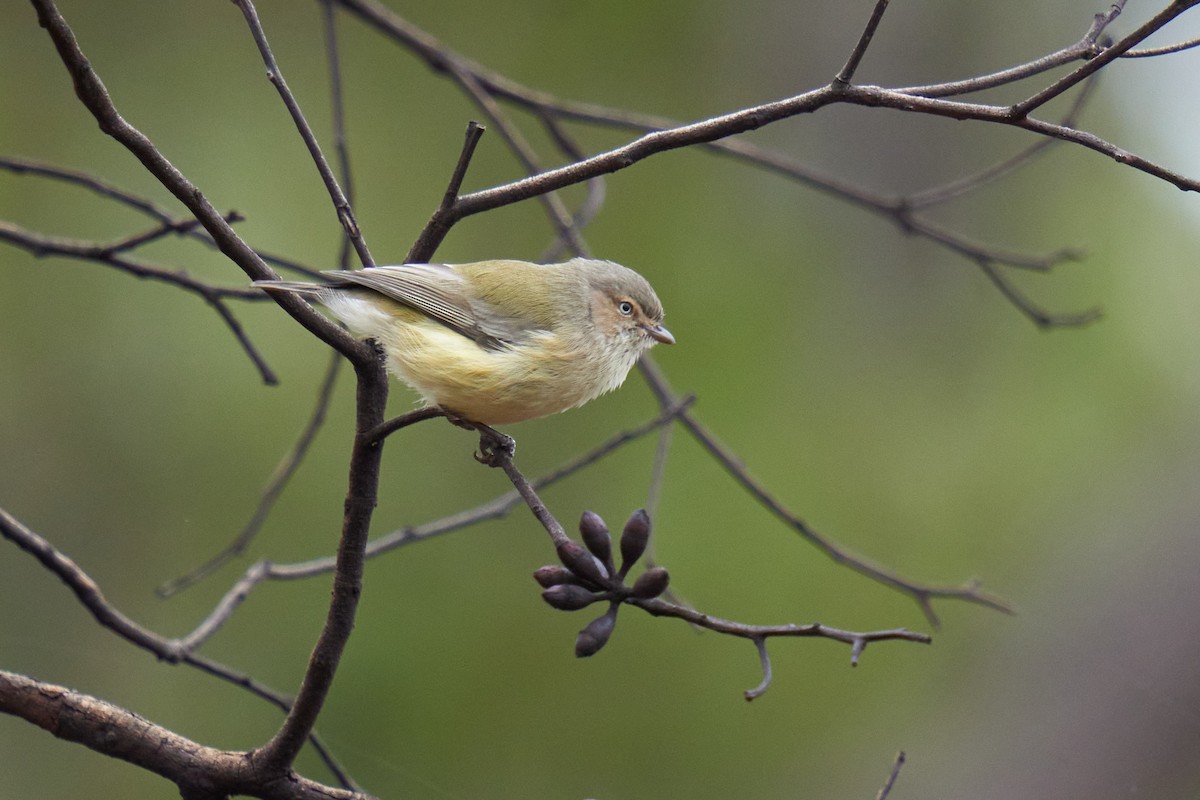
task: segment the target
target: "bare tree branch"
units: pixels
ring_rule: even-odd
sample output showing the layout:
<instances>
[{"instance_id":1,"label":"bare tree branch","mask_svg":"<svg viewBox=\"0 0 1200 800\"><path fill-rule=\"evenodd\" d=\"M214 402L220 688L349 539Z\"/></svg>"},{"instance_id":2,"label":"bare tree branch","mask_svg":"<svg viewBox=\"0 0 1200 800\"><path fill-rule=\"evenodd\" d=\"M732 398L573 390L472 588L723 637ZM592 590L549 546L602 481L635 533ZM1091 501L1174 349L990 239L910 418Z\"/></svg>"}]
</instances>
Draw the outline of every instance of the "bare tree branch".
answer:
<instances>
[{"instance_id":1,"label":"bare tree branch","mask_svg":"<svg viewBox=\"0 0 1200 800\"><path fill-rule=\"evenodd\" d=\"M888 6L888 0L876 0L876 4L868 21L847 61L835 78L836 83L847 84L853 80L854 75L874 36L880 22Z\"/></svg>"},{"instance_id":2,"label":"bare tree branch","mask_svg":"<svg viewBox=\"0 0 1200 800\"><path fill-rule=\"evenodd\" d=\"M254 279L270 279L276 276L259 256L236 233L196 186L174 167L149 139L118 113L104 84L96 74L79 46L71 29L52 0L31 0L37 12L39 25L47 31L72 79L77 96L96 119L102 131L123 145L182 203L186 206L212 236L219 249ZM357 363L367 363L373 359L372 349L354 339L298 298L279 295L274 299L281 307L309 331Z\"/></svg>"},{"instance_id":3,"label":"bare tree branch","mask_svg":"<svg viewBox=\"0 0 1200 800\"><path fill-rule=\"evenodd\" d=\"M1199 0L1176 0L1169 5L1133 32L1112 45L1104 48L1094 57L1088 60L1069 74L1011 107L1011 115L1022 118L1086 79L1129 50L1149 37L1196 4ZM1114 5L1113 9L1119 9L1120 5Z\"/></svg>"},{"instance_id":4,"label":"bare tree branch","mask_svg":"<svg viewBox=\"0 0 1200 800\"><path fill-rule=\"evenodd\" d=\"M1182 41L1175 44L1152 48L1140 48L1136 50L1129 50L1122 54L1120 58L1139 58L1154 57L1181 52L1200 46L1200 37Z\"/></svg>"},{"instance_id":5,"label":"bare tree branch","mask_svg":"<svg viewBox=\"0 0 1200 800\"><path fill-rule=\"evenodd\" d=\"M81 744L97 752L138 766L176 783L185 798L216 800L235 794L274 800L369 800L370 796L362 793L325 786L293 773L278 778L263 774L257 754L207 747L144 719L125 709L94 697L0 669L0 711L24 719L64 740Z\"/></svg>"},{"instance_id":6,"label":"bare tree branch","mask_svg":"<svg viewBox=\"0 0 1200 800\"><path fill-rule=\"evenodd\" d=\"M288 86L272 52L254 6L251 0L233 0L243 14L266 67L268 79L277 90L311 156L326 187L339 219L365 267L375 266L375 262L362 235L349 201L343 192L317 141L316 137Z\"/></svg>"},{"instance_id":7,"label":"bare tree branch","mask_svg":"<svg viewBox=\"0 0 1200 800\"><path fill-rule=\"evenodd\" d=\"M215 661L194 655L185 640L166 639L139 625L112 605L92 578L70 558L21 523L4 509L0 509L0 535L31 555L75 594L78 600L100 625L132 644L153 654L161 661L172 664L188 664L231 684L242 687L285 712L290 708L290 703L277 693L249 677L238 673ZM349 780L342 769L314 732L309 739L322 759L343 785L349 785Z\"/></svg>"},{"instance_id":8,"label":"bare tree branch","mask_svg":"<svg viewBox=\"0 0 1200 800\"><path fill-rule=\"evenodd\" d=\"M307 579L334 571L336 559L327 557L294 563L257 562L249 567L238 581L226 592L210 614L188 635L178 640L178 647L185 652L193 652L218 631L259 583L266 581ZM369 541L365 557L373 558L401 547L464 529L483 522L504 517L523 502L521 496L514 489L482 504L424 524L402 528ZM532 481L536 490L549 487L593 465L622 447L668 425L694 401L689 396L643 425L617 434L601 444ZM442 415L437 409L420 409L389 421L365 437L366 441L375 442L407 425Z\"/></svg>"},{"instance_id":9,"label":"bare tree branch","mask_svg":"<svg viewBox=\"0 0 1200 800\"><path fill-rule=\"evenodd\" d=\"M279 463L260 494L259 501L251 517L232 542L210 559L191 571L158 587L156 591L161 597L169 597L199 582L245 551L266 521L284 489L299 468L324 423L342 361L342 356L334 351L331 356L310 418L291 449Z\"/></svg>"},{"instance_id":10,"label":"bare tree branch","mask_svg":"<svg viewBox=\"0 0 1200 800\"><path fill-rule=\"evenodd\" d=\"M532 513L550 537L563 568L543 567L534 576L546 589L542 597L553 607L566 611L577 611L597 602L610 602L609 610L582 631L576 645L577 656L590 656L604 646L612 632L618 607L625 602L658 617L671 617L685 621L698 628L749 640L755 644L765 673L762 683L744 694L751 701L765 692L771 682L771 668L764 641L774 637L821 637L851 645L851 663L854 667L869 642L900 640L928 644L933 640L929 635L902 629L861 632L849 631L818 624L753 625L722 619L659 598L669 585L666 570L656 566L645 572L631 587L623 582L633 564L645 553L649 537L649 518L644 511L634 512L621 538L622 566L615 570L607 529L598 517L587 512L579 525L585 545L575 543L513 462L511 451L501 447L483 448L491 455L486 465L503 469Z\"/></svg>"},{"instance_id":11,"label":"bare tree branch","mask_svg":"<svg viewBox=\"0 0 1200 800\"><path fill-rule=\"evenodd\" d=\"M906 754L901 750L897 755L888 778L877 795L876 800L885 800L890 794L899 776L899 774L906 761Z\"/></svg>"},{"instance_id":12,"label":"bare tree branch","mask_svg":"<svg viewBox=\"0 0 1200 800\"><path fill-rule=\"evenodd\" d=\"M940 624L931 602L938 598L962 600L1011 614L1012 608L1002 599L980 591L978 583L969 582L957 587L941 587L925 585L902 577L890 570L851 552L817 531L785 507L749 474L742 461L725 448L689 409L679 415L678 420L746 492L804 539L837 563L914 599L932 627L937 628ZM661 402L672 403L675 394L652 358L646 355L639 362L639 367L649 386Z\"/></svg>"}]
</instances>

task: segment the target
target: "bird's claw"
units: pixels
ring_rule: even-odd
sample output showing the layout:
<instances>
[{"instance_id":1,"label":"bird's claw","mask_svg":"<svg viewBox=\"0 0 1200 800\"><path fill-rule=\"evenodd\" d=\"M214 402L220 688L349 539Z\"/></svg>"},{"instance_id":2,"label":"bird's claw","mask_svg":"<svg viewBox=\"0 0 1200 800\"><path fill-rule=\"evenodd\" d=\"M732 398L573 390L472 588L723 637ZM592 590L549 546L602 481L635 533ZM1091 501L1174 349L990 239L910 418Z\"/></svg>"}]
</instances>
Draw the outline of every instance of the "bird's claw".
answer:
<instances>
[{"instance_id":1,"label":"bird's claw","mask_svg":"<svg viewBox=\"0 0 1200 800\"><path fill-rule=\"evenodd\" d=\"M514 439L487 426L481 425L477 429L480 434L479 452L475 454L476 460L490 467L499 467L503 458L511 459L515 452L516 444Z\"/></svg>"}]
</instances>

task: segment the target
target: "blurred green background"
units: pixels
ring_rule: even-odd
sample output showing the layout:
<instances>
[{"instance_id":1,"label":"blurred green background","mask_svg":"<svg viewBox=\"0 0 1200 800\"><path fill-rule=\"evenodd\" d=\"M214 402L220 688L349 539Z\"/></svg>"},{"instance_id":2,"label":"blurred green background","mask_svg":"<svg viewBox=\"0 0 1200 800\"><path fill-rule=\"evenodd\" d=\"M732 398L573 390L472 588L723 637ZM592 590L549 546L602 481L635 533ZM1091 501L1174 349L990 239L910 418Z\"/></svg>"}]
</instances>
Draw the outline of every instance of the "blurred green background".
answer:
<instances>
[{"instance_id":1,"label":"blurred green background","mask_svg":"<svg viewBox=\"0 0 1200 800\"><path fill-rule=\"evenodd\" d=\"M1104 319L1082 330L1038 331L970 264L877 218L771 174L696 150L660 155L608 179L606 208L586 233L596 254L635 266L657 286L679 345L655 353L676 389L698 394L697 412L785 504L839 543L921 581L955 583L976 576L1020 609L1016 617L946 602L933 646L878 644L851 670L846 647L819 640L776 641L774 687L751 705L740 696L761 677L750 645L625 610L609 647L589 661L572 657L573 635L592 615L550 611L528 575L553 554L526 511L371 561L361 616L318 730L364 788L388 798L873 798L899 749L910 757L892 798L1195 798L1200 790L1200 492L1200 380L1197 198L1085 150L1060 145L1020 172L934 212L934 220L974 239L1032 253L1080 245L1088 256L1049 275L1013 274L1020 288L1053 312L1103 306ZM344 379L322 435L246 559L171 601L157 600L153 587L201 562L234 535L309 414L328 353L270 303L234 309L283 382L267 388L211 309L192 295L89 263L42 259L3 245L0 264L0 505L76 559L125 613L166 636L188 633L253 558L294 561L333 552L344 490L353 387ZM515 79L558 95L693 120L820 86L842 65L872 3L471 3L391 0L397 11L463 53ZM119 107L218 207L248 216L237 228L250 244L321 268L334 265L340 233L321 184L265 75L240 13L229 3L64 0L61 7ZM706 612L753 623L818 622L854 628L929 627L911 601L831 564L755 505L679 430L655 520L657 556L684 597ZM97 627L64 587L11 544L0 542L0 666L114 701L204 744L243 749L264 742L280 721L274 709L197 672L162 665ZM400 259L439 200L474 108L446 81L360 23L340 14L358 218L378 260ZM833 108L758 130L750 139L883 194L923 190L1005 158L1032 140L1017 131L868 109ZM1073 43L1105 4L942 2L893 7L859 73L861 82L899 85L968 77ZM0 151L82 169L176 209L180 208L83 110L30 6L0 3ZM1196 178L1197 55L1115 64L1085 114L1081 126ZM470 434L430 422L389 441L375 533L436 518L504 492L504 476L475 464ZM261 586L204 652L287 693L295 690L328 602L329 578ZM0 716L0 797L169 797L175 790L163 780ZM0 173L0 218L49 234L108 241L145 229L147 221L85 192L40 178ZM621 392L566 415L515 426L521 468L535 475L654 414L653 398L635 375ZM327 146L330 111L318 4L272 1L258 7L286 77ZM645 439L544 495L565 523L594 508L614 526L645 502L655 443ZM551 233L535 202L466 220L438 251L442 261L538 257ZM170 240L141 255L230 286L246 278L200 245ZM485 135L465 188L488 187L521 174L498 135ZM590 153L627 141L625 133L571 126ZM1123 33L1158 6L1132 3ZM300 765L312 778L329 779L310 753ZM391 408L407 410L414 397L398 386ZM1198 33L1186 22L1159 43Z\"/></svg>"}]
</instances>

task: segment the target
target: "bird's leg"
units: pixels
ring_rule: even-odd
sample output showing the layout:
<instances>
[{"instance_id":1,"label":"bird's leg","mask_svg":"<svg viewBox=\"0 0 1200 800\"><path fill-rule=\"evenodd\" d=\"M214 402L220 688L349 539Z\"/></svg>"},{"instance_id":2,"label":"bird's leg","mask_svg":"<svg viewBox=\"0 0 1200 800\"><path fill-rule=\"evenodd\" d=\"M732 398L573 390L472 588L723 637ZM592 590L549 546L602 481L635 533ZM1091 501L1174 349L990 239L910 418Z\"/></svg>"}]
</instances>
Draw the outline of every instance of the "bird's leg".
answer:
<instances>
[{"instance_id":1,"label":"bird's leg","mask_svg":"<svg viewBox=\"0 0 1200 800\"><path fill-rule=\"evenodd\" d=\"M506 453L510 459L515 453L516 442L513 438L485 424L472 421L447 410L446 417L453 425L480 433L480 451L475 454L476 461L492 467L499 467L500 452Z\"/></svg>"}]
</instances>

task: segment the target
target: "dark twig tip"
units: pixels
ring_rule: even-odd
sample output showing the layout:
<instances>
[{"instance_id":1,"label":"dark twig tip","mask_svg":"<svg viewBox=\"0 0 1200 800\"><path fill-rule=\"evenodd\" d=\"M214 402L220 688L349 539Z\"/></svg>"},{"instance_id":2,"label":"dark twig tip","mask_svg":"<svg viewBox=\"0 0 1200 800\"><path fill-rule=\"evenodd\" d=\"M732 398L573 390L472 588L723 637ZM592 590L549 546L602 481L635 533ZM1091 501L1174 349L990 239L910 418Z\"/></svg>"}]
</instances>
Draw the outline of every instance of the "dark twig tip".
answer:
<instances>
[{"instance_id":1,"label":"dark twig tip","mask_svg":"<svg viewBox=\"0 0 1200 800\"><path fill-rule=\"evenodd\" d=\"M759 685L744 692L745 699L749 702L763 695L769 689L772 679L772 667L765 638L761 637L756 637L752 639L755 644L763 674L763 678Z\"/></svg>"}]
</instances>

